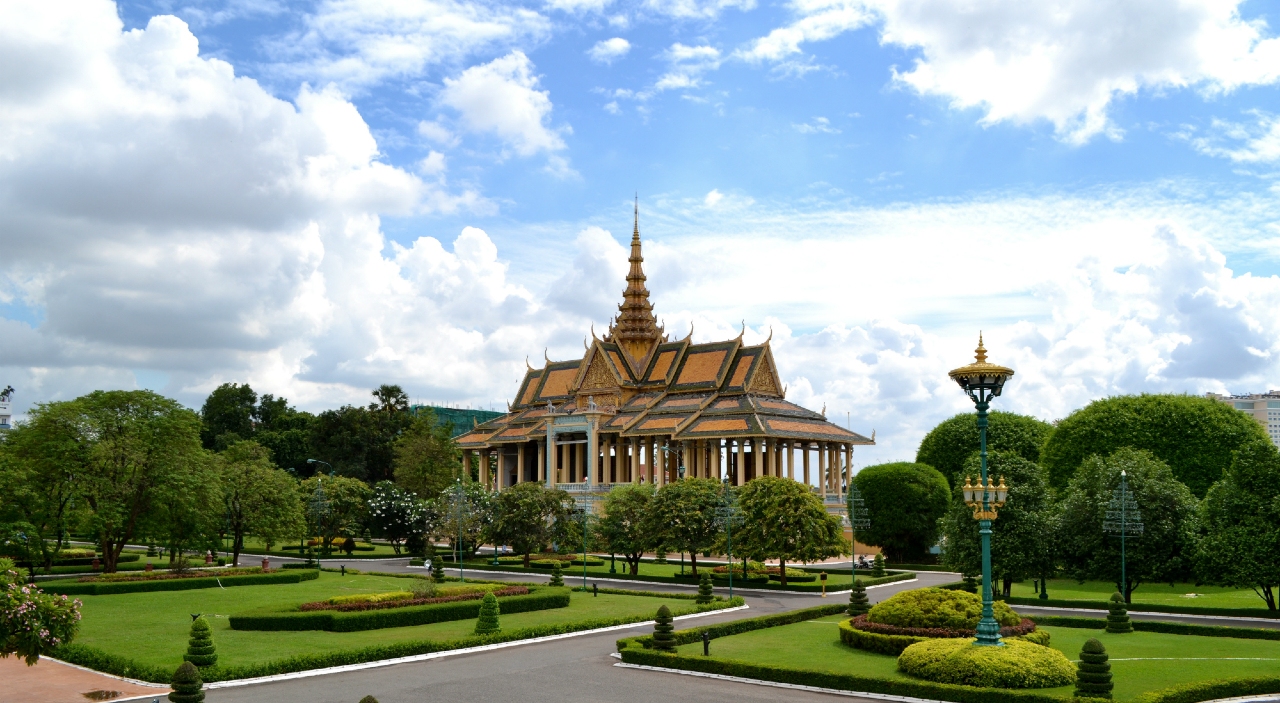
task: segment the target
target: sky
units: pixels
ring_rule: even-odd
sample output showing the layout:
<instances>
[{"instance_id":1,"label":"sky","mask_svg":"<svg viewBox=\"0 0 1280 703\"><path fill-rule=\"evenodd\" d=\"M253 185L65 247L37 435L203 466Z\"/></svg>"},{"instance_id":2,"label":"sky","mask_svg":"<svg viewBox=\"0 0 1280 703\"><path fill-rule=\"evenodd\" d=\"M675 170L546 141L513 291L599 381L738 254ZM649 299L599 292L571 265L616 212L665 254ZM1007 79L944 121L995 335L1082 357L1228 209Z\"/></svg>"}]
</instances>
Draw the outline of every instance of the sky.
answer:
<instances>
[{"instance_id":1,"label":"sky","mask_svg":"<svg viewBox=\"0 0 1280 703\"><path fill-rule=\"evenodd\" d=\"M855 452L855 466L912 458L922 436L940 420L973 407L945 373L970 361L980 329L992 360L1017 370L995 407L1055 420L1099 397L1139 392L1261 392L1280 386L1280 50L1274 6L1255 0L1146 0L1022 2L1011 0L529 0L523 3L452 0L59 0L0 0L0 386L13 384L15 411L103 388L150 388L196 408L219 383L244 382L312 411L368 401L373 386L397 382L417 401L504 410L527 366L580 357L585 337L604 331L620 300L636 202L655 311L670 333L708 343L742 334L749 344L770 339L789 398L878 441Z\"/></svg>"}]
</instances>

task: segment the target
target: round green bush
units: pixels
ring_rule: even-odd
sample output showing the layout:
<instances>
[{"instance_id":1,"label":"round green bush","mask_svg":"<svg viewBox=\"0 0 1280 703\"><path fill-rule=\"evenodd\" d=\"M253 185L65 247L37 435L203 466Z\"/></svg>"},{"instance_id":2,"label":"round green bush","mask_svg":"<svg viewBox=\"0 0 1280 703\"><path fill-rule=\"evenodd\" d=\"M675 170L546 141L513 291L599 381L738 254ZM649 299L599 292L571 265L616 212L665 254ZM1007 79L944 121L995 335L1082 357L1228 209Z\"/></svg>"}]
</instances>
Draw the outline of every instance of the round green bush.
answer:
<instances>
[{"instance_id":1,"label":"round green bush","mask_svg":"<svg viewBox=\"0 0 1280 703\"><path fill-rule=\"evenodd\" d=\"M567 560L562 561L557 559L538 559L530 562L531 566L535 568L546 569L553 569L558 565L563 569L568 567L571 563Z\"/></svg>"},{"instance_id":2,"label":"round green bush","mask_svg":"<svg viewBox=\"0 0 1280 703\"><path fill-rule=\"evenodd\" d=\"M926 588L901 592L873 606L868 614L868 621L901 627L920 628L975 629L981 616L982 604L979 596L962 591ZM1001 626L1017 626L1021 621L1021 617L1002 601L996 601L993 605L995 618Z\"/></svg>"},{"instance_id":3,"label":"round green bush","mask_svg":"<svg viewBox=\"0 0 1280 703\"><path fill-rule=\"evenodd\" d=\"M908 675L935 682L966 685L979 687L1019 689L1056 687L1074 683L1077 668L1061 651L1020 640L1005 640L1003 646L977 646L972 639L947 638L926 640L907 647L898 658L898 669Z\"/></svg>"}]
</instances>

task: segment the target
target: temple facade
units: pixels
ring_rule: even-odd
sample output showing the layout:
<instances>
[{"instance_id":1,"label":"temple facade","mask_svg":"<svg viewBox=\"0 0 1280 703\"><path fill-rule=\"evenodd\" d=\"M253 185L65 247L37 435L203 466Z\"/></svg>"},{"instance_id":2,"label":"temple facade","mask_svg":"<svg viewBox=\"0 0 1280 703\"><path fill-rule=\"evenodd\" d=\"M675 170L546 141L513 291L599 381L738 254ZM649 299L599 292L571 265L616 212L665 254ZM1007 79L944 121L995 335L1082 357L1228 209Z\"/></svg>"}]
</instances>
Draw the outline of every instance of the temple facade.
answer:
<instances>
[{"instance_id":1,"label":"temple facade","mask_svg":"<svg viewBox=\"0 0 1280 703\"><path fill-rule=\"evenodd\" d=\"M595 337L581 359L545 363L542 369L529 368L506 415L484 422L457 439L468 475L478 461L479 480L497 491L520 482L537 481L576 493L602 492L621 482L662 484L688 477L727 478L736 486L760 476L785 476L806 483L836 506L845 487L854 446L875 444L873 440L827 421L824 415L786 401L769 342L750 347L741 338L695 345L691 334L673 342L656 320L646 287L637 215L622 302L603 339Z\"/></svg>"}]
</instances>

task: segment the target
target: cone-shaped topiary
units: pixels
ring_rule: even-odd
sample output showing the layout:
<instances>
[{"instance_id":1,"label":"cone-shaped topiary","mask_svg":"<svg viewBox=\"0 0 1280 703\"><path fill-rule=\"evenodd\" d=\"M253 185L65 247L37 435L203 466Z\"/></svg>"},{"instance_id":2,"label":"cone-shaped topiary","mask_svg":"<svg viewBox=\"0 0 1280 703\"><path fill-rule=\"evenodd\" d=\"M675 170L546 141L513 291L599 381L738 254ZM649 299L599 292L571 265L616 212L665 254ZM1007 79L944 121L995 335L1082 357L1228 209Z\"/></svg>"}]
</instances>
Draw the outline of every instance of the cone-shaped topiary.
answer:
<instances>
[{"instance_id":1,"label":"cone-shaped topiary","mask_svg":"<svg viewBox=\"0 0 1280 703\"><path fill-rule=\"evenodd\" d=\"M850 595L848 614L854 616L866 613L870 610L870 606L865 587L862 582L855 579Z\"/></svg>"},{"instance_id":2,"label":"cone-shaped topiary","mask_svg":"<svg viewBox=\"0 0 1280 703\"><path fill-rule=\"evenodd\" d=\"M552 575L549 584L551 586L560 587L564 586L563 573L561 566L561 562L557 561L553 567Z\"/></svg>"},{"instance_id":3,"label":"cone-shaped topiary","mask_svg":"<svg viewBox=\"0 0 1280 703\"><path fill-rule=\"evenodd\" d=\"M885 562L883 554L877 554L873 561L872 576L877 578L885 576Z\"/></svg>"},{"instance_id":4,"label":"cone-shaped topiary","mask_svg":"<svg viewBox=\"0 0 1280 703\"><path fill-rule=\"evenodd\" d=\"M1106 632L1111 633L1130 633L1134 631L1127 610L1125 603L1121 594L1117 592L1111 597L1109 605L1109 612L1107 619Z\"/></svg>"},{"instance_id":5,"label":"cone-shaped topiary","mask_svg":"<svg viewBox=\"0 0 1280 703\"><path fill-rule=\"evenodd\" d=\"M1095 638L1090 638L1083 645L1077 665L1075 696L1079 698L1112 698L1113 685L1108 655L1103 644Z\"/></svg>"},{"instance_id":6,"label":"cone-shaped topiary","mask_svg":"<svg viewBox=\"0 0 1280 703\"><path fill-rule=\"evenodd\" d=\"M675 647L673 634L674 630L672 614L667 605L662 605L657 612L653 638L653 648L660 651L674 651Z\"/></svg>"},{"instance_id":7,"label":"cone-shaped topiary","mask_svg":"<svg viewBox=\"0 0 1280 703\"><path fill-rule=\"evenodd\" d=\"M976 594L978 590L978 585L976 577L972 575L965 575L963 578L964 585L962 590L969 593Z\"/></svg>"},{"instance_id":8,"label":"cone-shaped topiary","mask_svg":"<svg viewBox=\"0 0 1280 703\"><path fill-rule=\"evenodd\" d=\"M213 641L211 627L206 619L202 616L194 619L191 625L188 646L184 659L198 667L207 667L216 664L217 660L216 647Z\"/></svg>"},{"instance_id":9,"label":"cone-shaped topiary","mask_svg":"<svg viewBox=\"0 0 1280 703\"><path fill-rule=\"evenodd\" d=\"M203 689L203 683L198 668L190 662L183 662L175 671L171 680L172 692L168 694L168 699L173 703L201 703L206 698Z\"/></svg>"},{"instance_id":10,"label":"cone-shaped topiary","mask_svg":"<svg viewBox=\"0 0 1280 703\"><path fill-rule=\"evenodd\" d=\"M443 583L445 579L445 575L443 565L443 559L437 558L433 560L432 569L432 578L437 583Z\"/></svg>"},{"instance_id":11,"label":"cone-shaped topiary","mask_svg":"<svg viewBox=\"0 0 1280 703\"><path fill-rule=\"evenodd\" d=\"M713 588L709 571L704 570L700 575L698 594L695 600L697 604L707 604L714 601Z\"/></svg>"},{"instance_id":12,"label":"cone-shaped topiary","mask_svg":"<svg viewBox=\"0 0 1280 703\"><path fill-rule=\"evenodd\" d=\"M375 697L371 695L367 695L360 699L359 703L379 703Z\"/></svg>"},{"instance_id":13,"label":"cone-shaped topiary","mask_svg":"<svg viewBox=\"0 0 1280 703\"><path fill-rule=\"evenodd\" d=\"M487 592L483 599L474 633L477 634L488 634L500 632L499 618L500 610L498 601L492 592Z\"/></svg>"}]
</instances>

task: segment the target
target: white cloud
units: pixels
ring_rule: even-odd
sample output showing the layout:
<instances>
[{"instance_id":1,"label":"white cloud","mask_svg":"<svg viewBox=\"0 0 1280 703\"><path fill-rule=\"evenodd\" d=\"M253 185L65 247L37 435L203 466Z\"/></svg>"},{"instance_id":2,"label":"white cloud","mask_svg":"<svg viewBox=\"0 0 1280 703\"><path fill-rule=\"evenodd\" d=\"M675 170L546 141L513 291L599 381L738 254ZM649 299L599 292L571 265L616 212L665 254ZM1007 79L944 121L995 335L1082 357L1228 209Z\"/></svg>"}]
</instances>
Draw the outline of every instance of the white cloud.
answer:
<instances>
[{"instance_id":1,"label":"white cloud","mask_svg":"<svg viewBox=\"0 0 1280 703\"><path fill-rule=\"evenodd\" d=\"M718 189L714 189L707 193L704 199L704 204L708 207L714 207L719 204L722 199L723 201L724 195Z\"/></svg>"},{"instance_id":2,"label":"white cloud","mask_svg":"<svg viewBox=\"0 0 1280 703\"><path fill-rule=\"evenodd\" d=\"M840 129L832 127L828 118L819 116L814 118L811 122L799 124L792 123L792 127L802 134L820 133L837 134L841 133Z\"/></svg>"},{"instance_id":3,"label":"white cloud","mask_svg":"<svg viewBox=\"0 0 1280 703\"><path fill-rule=\"evenodd\" d=\"M619 106L618 102L615 100L605 104L604 109L607 112L614 115L617 115L621 114L621 109Z\"/></svg>"},{"instance_id":4,"label":"white cloud","mask_svg":"<svg viewBox=\"0 0 1280 703\"><path fill-rule=\"evenodd\" d=\"M442 174L447 170L446 159L444 154L433 150L429 152L428 156L423 158L418 165L418 171L425 175L438 175Z\"/></svg>"},{"instance_id":5,"label":"white cloud","mask_svg":"<svg viewBox=\"0 0 1280 703\"><path fill-rule=\"evenodd\" d=\"M676 42L664 54L664 58L670 66L669 70L659 78L654 87L654 91L660 92L666 90L695 88L702 85L702 77L706 72L718 69L721 63L721 54L719 50L707 45L689 46Z\"/></svg>"},{"instance_id":6,"label":"white cloud","mask_svg":"<svg viewBox=\"0 0 1280 703\"><path fill-rule=\"evenodd\" d=\"M275 68L285 75L324 82L335 81L348 90L356 90L388 79L418 77L432 66L452 66L476 55L547 37L551 23L542 15L514 4L467 2L460 0L322 0L314 12L303 17L304 30L284 36L270 47L281 63Z\"/></svg>"},{"instance_id":7,"label":"white cloud","mask_svg":"<svg viewBox=\"0 0 1280 703\"><path fill-rule=\"evenodd\" d=\"M1243 86L1274 83L1280 76L1280 39L1264 36L1265 23L1240 19L1237 1L1197 0L1128 0L1104 3L1082 0L1046 3L995 0L957 3L944 0L797 0L791 4L796 20L751 44L736 55L754 61L781 60L800 51L802 43L823 40L864 25L872 15L880 21L881 42L920 51L912 69L894 73L896 80L922 94L944 97L957 109L980 108L984 124L1050 121L1061 140L1079 144L1103 132L1118 138L1120 131L1108 118L1108 107L1114 98L1143 91L1195 87L1211 94Z\"/></svg>"},{"instance_id":8,"label":"white cloud","mask_svg":"<svg viewBox=\"0 0 1280 703\"><path fill-rule=\"evenodd\" d=\"M446 78L440 96L441 103L459 111L464 128L471 132L493 134L511 146L518 155L525 156L565 149L565 144L558 131L550 128L546 123L553 108L548 91L537 90L539 82L532 63L523 52L515 51L491 62L466 69L456 78Z\"/></svg>"},{"instance_id":9,"label":"white cloud","mask_svg":"<svg viewBox=\"0 0 1280 703\"><path fill-rule=\"evenodd\" d=\"M603 12L612 2L612 0L546 0L545 4L547 8L572 13L592 12L597 13Z\"/></svg>"},{"instance_id":10,"label":"white cloud","mask_svg":"<svg viewBox=\"0 0 1280 703\"><path fill-rule=\"evenodd\" d=\"M727 9L735 9L743 11L750 11L756 6L755 0L645 0L643 7L655 13L678 19L716 19L721 12Z\"/></svg>"},{"instance_id":11,"label":"white cloud","mask_svg":"<svg viewBox=\"0 0 1280 703\"><path fill-rule=\"evenodd\" d=\"M1227 158L1238 163L1272 163L1280 160L1280 117L1255 110L1252 114L1255 119L1254 124L1244 124L1218 120L1213 121L1209 135L1190 139L1193 146L1200 152L1208 155Z\"/></svg>"},{"instance_id":12,"label":"white cloud","mask_svg":"<svg viewBox=\"0 0 1280 703\"><path fill-rule=\"evenodd\" d=\"M419 135L439 145L450 147L458 145L461 141L452 131L438 121L430 121L424 120L419 122L417 129Z\"/></svg>"},{"instance_id":13,"label":"white cloud","mask_svg":"<svg viewBox=\"0 0 1280 703\"><path fill-rule=\"evenodd\" d=\"M610 64L615 60L624 56L631 50L631 44L625 38L616 37L597 42L588 52L589 58L598 63Z\"/></svg>"}]
</instances>

